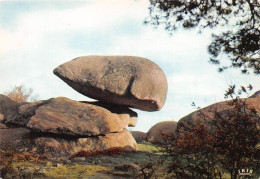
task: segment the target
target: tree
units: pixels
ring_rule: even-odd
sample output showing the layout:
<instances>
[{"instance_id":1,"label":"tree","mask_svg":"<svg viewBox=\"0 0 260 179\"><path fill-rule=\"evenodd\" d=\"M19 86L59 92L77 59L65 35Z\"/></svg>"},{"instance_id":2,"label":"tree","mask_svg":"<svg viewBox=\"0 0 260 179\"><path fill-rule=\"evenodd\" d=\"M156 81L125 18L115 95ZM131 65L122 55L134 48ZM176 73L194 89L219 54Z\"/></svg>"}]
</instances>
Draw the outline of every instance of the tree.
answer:
<instances>
[{"instance_id":1,"label":"tree","mask_svg":"<svg viewBox=\"0 0 260 179\"><path fill-rule=\"evenodd\" d=\"M232 67L241 69L242 73L247 73L252 70L256 74L260 74L260 28L260 1L256 0L180 0L150 0L151 4L149 8L150 13L150 17L145 20L145 23L151 24L156 27L162 25L164 26L166 30L171 32L176 30L181 27L188 29L198 27L200 31L206 28L214 29L218 28L219 33L212 33L212 42L208 47L208 51L211 57L209 61L215 64L221 65L221 58L223 58L221 54L226 54L231 63L230 66L221 66L219 69L220 72L228 68Z\"/></svg>"},{"instance_id":2,"label":"tree","mask_svg":"<svg viewBox=\"0 0 260 179\"><path fill-rule=\"evenodd\" d=\"M29 89L26 88L22 85L18 86L15 86L12 90L5 93L8 97L15 101L20 103L23 102L36 101L38 99L38 95L33 95L33 89L29 88Z\"/></svg>"},{"instance_id":3,"label":"tree","mask_svg":"<svg viewBox=\"0 0 260 179\"><path fill-rule=\"evenodd\" d=\"M260 163L259 159L260 155L260 150L256 147L259 141L260 136L259 129L260 117L256 110L246 103L246 99L239 98L240 94L247 90L243 87L235 94L235 86L232 86L226 91L225 98L232 97L232 100L228 101L228 104L231 108L219 111L216 109L212 109L213 115L208 115L199 110L201 120L189 124L184 122L178 129L177 137L164 135L165 139L161 146L162 150L169 159L168 167L168 171L173 177L182 178L222 178L224 173L229 173L232 179L238 178L238 169L252 169L256 174L256 170L260 168ZM251 85L247 88L252 89Z\"/></svg>"}]
</instances>

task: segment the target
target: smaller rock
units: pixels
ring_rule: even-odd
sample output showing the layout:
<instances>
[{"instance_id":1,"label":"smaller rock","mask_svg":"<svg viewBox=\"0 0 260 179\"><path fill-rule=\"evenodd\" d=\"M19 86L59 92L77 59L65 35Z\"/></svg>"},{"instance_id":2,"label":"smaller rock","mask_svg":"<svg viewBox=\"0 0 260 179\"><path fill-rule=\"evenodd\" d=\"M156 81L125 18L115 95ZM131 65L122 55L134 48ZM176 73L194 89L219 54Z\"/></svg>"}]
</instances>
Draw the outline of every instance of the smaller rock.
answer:
<instances>
[{"instance_id":1,"label":"smaller rock","mask_svg":"<svg viewBox=\"0 0 260 179\"><path fill-rule=\"evenodd\" d=\"M129 122L128 127L135 127L137 123L137 117L133 117L129 119Z\"/></svg>"},{"instance_id":2,"label":"smaller rock","mask_svg":"<svg viewBox=\"0 0 260 179\"><path fill-rule=\"evenodd\" d=\"M5 118L10 118L16 115L17 115L17 112L19 105L20 104L14 101L8 97L4 95L0 94L0 114L4 115ZM0 117L3 118L3 117L4 116Z\"/></svg>"},{"instance_id":3,"label":"smaller rock","mask_svg":"<svg viewBox=\"0 0 260 179\"><path fill-rule=\"evenodd\" d=\"M46 167L51 167L53 165L52 162L47 162L46 165Z\"/></svg>"},{"instance_id":4,"label":"smaller rock","mask_svg":"<svg viewBox=\"0 0 260 179\"><path fill-rule=\"evenodd\" d=\"M141 142L146 141L147 138L147 134L143 132L139 131L131 131L131 133L136 141L137 142Z\"/></svg>"},{"instance_id":5,"label":"smaller rock","mask_svg":"<svg viewBox=\"0 0 260 179\"><path fill-rule=\"evenodd\" d=\"M135 127L137 122L138 116L138 114L127 106L123 105L119 105L115 104L107 103L99 101L87 101L89 102L84 102L82 103L86 103L99 106L104 108L108 110L112 113L117 115L122 121L123 125L124 123L124 128L131 127Z\"/></svg>"},{"instance_id":6,"label":"smaller rock","mask_svg":"<svg viewBox=\"0 0 260 179\"><path fill-rule=\"evenodd\" d=\"M251 96L248 98L260 98L260 90L258 91L257 91Z\"/></svg>"},{"instance_id":7,"label":"smaller rock","mask_svg":"<svg viewBox=\"0 0 260 179\"><path fill-rule=\"evenodd\" d=\"M177 123L178 122L172 121L162 121L164 122L160 122L151 127L147 133L147 140L150 142L158 144L163 143L165 141L165 137L171 136L175 136L176 135Z\"/></svg>"},{"instance_id":8,"label":"smaller rock","mask_svg":"<svg viewBox=\"0 0 260 179\"><path fill-rule=\"evenodd\" d=\"M136 172L140 171L140 167L138 165L131 163L123 163L125 164L120 164L115 166L114 169L117 170L123 171L125 172L129 172L138 173Z\"/></svg>"},{"instance_id":9,"label":"smaller rock","mask_svg":"<svg viewBox=\"0 0 260 179\"><path fill-rule=\"evenodd\" d=\"M58 163L54 166L59 167L63 166L63 164L62 163Z\"/></svg>"},{"instance_id":10,"label":"smaller rock","mask_svg":"<svg viewBox=\"0 0 260 179\"><path fill-rule=\"evenodd\" d=\"M45 104L50 100L40 100L42 101L38 101L30 103L21 103L19 107L17 107L17 113L15 113L15 115L7 117L6 116L5 123L8 124L13 124L21 126L26 126L33 115L35 115L35 113L36 109Z\"/></svg>"},{"instance_id":11,"label":"smaller rock","mask_svg":"<svg viewBox=\"0 0 260 179\"><path fill-rule=\"evenodd\" d=\"M84 157L78 157L74 158L69 159L73 162L82 162L86 161L86 158Z\"/></svg>"},{"instance_id":12,"label":"smaller rock","mask_svg":"<svg viewBox=\"0 0 260 179\"><path fill-rule=\"evenodd\" d=\"M0 114L0 123L3 122L4 118L4 114Z\"/></svg>"},{"instance_id":13,"label":"smaller rock","mask_svg":"<svg viewBox=\"0 0 260 179\"><path fill-rule=\"evenodd\" d=\"M8 127L4 124L0 123L0 129L8 129Z\"/></svg>"},{"instance_id":14,"label":"smaller rock","mask_svg":"<svg viewBox=\"0 0 260 179\"><path fill-rule=\"evenodd\" d=\"M45 174L46 170L42 168L37 172L40 174Z\"/></svg>"},{"instance_id":15,"label":"smaller rock","mask_svg":"<svg viewBox=\"0 0 260 179\"><path fill-rule=\"evenodd\" d=\"M95 165L103 163L100 161L102 160L97 159L94 161L94 163Z\"/></svg>"}]
</instances>

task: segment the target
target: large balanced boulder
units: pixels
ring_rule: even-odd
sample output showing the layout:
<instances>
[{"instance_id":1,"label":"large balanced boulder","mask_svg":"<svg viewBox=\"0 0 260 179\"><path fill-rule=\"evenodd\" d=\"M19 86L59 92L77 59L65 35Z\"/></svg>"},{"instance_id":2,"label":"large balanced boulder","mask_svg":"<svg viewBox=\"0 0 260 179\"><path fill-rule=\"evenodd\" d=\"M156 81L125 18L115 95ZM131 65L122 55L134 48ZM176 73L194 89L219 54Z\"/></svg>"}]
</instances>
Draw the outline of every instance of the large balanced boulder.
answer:
<instances>
[{"instance_id":1,"label":"large balanced boulder","mask_svg":"<svg viewBox=\"0 0 260 179\"><path fill-rule=\"evenodd\" d=\"M164 73L158 65L147 59L139 57L127 56L83 56L63 64L54 69L54 74L58 76L70 86L78 92L91 98L110 103L120 104L147 111L158 111L163 107L167 93L167 81Z\"/></svg>"},{"instance_id":2,"label":"large balanced boulder","mask_svg":"<svg viewBox=\"0 0 260 179\"><path fill-rule=\"evenodd\" d=\"M176 134L177 122L173 121L164 121L160 122L151 127L147 133L147 141L157 144L161 144L165 142L166 138L170 137L174 137Z\"/></svg>"}]
</instances>

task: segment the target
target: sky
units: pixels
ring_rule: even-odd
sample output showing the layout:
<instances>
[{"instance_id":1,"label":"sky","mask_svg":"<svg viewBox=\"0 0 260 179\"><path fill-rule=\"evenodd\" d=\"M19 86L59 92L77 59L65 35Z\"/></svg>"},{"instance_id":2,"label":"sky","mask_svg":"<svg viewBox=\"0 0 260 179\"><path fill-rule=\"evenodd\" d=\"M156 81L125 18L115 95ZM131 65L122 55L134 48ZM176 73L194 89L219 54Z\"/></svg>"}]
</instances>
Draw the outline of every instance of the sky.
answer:
<instances>
[{"instance_id":1,"label":"sky","mask_svg":"<svg viewBox=\"0 0 260 179\"><path fill-rule=\"evenodd\" d=\"M146 0L126 0L122 1L112 0L0 0L0 94L10 91L14 86L23 85L27 88L32 88L38 94L40 99L48 99L54 97L63 96L75 100L92 100L75 91L59 78L53 74L53 69L61 64L80 56L93 55L119 55L138 56L147 58L159 65L166 75L168 83L168 92L165 104L161 111L153 112L147 112L134 109L138 114L138 121L136 127L129 129L147 132L151 126L162 121L177 121L195 110L191 105L193 101L198 106L203 107L224 100L224 94L229 85L244 86L250 84L255 88L249 95L260 89L260 77L253 74L243 76L238 69L231 69L219 74L217 66L210 64L207 47L211 39L209 30L199 35L196 30L179 30L172 35L160 28L156 29L149 25L144 25L144 21L149 15L148 7L150 2Z\"/></svg>"}]
</instances>

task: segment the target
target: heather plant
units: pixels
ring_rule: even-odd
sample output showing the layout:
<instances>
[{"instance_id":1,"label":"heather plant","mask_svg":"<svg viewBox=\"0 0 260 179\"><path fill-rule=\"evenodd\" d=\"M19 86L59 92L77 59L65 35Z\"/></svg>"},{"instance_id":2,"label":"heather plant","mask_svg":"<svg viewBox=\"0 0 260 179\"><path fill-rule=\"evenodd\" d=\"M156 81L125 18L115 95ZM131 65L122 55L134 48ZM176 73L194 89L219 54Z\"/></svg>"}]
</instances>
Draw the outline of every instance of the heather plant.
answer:
<instances>
[{"instance_id":1,"label":"heather plant","mask_svg":"<svg viewBox=\"0 0 260 179\"><path fill-rule=\"evenodd\" d=\"M164 135L160 148L164 155L161 156L168 158L163 162L166 167L166 172L170 178L225 178L228 174L230 178L234 179L238 178L239 170L244 169L249 169L253 171L253 175L257 176L257 171L260 167L259 158L260 151L258 145L260 136L258 126L259 126L260 118L255 108L248 104L246 99L240 98L241 94L247 92L247 90L252 90L252 86L250 84L247 88L243 87L236 92L235 84L227 90L225 94L225 98L231 98L227 103L229 107L226 109L220 110L216 107L210 109L210 114L204 112L199 108L198 112L201 119L188 123L182 122L182 124L178 127L176 136Z\"/></svg>"}]
</instances>

